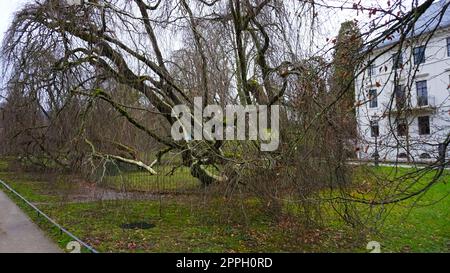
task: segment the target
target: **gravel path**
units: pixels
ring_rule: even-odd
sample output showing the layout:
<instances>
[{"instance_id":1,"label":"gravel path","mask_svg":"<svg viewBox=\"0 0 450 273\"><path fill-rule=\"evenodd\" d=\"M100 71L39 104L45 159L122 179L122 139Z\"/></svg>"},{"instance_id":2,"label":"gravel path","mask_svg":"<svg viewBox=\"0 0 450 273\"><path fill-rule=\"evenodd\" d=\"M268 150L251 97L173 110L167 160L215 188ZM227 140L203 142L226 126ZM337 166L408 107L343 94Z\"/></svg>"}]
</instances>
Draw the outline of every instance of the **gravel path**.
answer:
<instances>
[{"instance_id":1,"label":"gravel path","mask_svg":"<svg viewBox=\"0 0 450 273\"><path fill-rule=\"evenodd\" d=\"M20 208L15 205L0 189L0 253L61 253L62 251L34 224Z\"/></svg>"}]
</instances>

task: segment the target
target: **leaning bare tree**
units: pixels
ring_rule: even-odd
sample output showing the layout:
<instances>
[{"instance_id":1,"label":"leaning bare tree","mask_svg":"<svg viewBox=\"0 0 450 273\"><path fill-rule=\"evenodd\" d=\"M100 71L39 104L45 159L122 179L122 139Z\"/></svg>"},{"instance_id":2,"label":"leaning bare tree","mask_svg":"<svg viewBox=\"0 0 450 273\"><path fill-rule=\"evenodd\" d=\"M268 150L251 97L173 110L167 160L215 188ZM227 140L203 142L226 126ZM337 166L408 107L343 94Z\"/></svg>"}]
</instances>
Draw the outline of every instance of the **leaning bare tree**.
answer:
<instances>
[{"instance_id":1,"label":"leaning bare tree","mask_svg":"<svg viewBox=\"0 0 450 273\"><path fill-rule=\"evenodd\" d=\"M343 3L334 6L325 1L222 0L170 1L125 0L75 1L41 0L27 5L17 13L3 43L2 55L11 86L23 86L39 95L34 97L44 111L54 104L45 102L55 93L49 90L57 87L59 93L55 94L63 106L75 97L80 121L77 134L69 134L73 139L82 140L84 152L95 158L106 157L138 166L156 174L153 166L159 162L147 162L138 156L129 145L115 141L113 145L126 152L119 153L117 149L107 149L102 137L82 129L89 119L83 113L110 115L108 111L101 112L94 104L102 101L159 148L158 158L169 151L180 154L184 165L205 185L223 182L236 185L245 184L266 198L269 205L279 211L286 192L293 190L307 212L324 196L319 193L327 188L341 190L339 195L332 195L329 199L344 202L343 211L349 211L347 200L370 204L386 204L418 195L432 185L438 177L424 188L414 192L400 191L371 200L361 200L351 195L352 176L347 161L353 147L348 138L356 137L344 120L353 111L346 98L352 97L355 78L367 68L364 55L355 57L355 63L329 62L332 50L344 47L342 43L355 43L360 46L352 54L364 54L374 49L388 38L400 34L402 44L418 19L434 1L428 0L419 5L412 5L410 11L402 12L407 1L395 0L386 8ZM261 141L236 142L216 140L193 140L193 136L180 141L172 140L170 129L179 119L171 114L176 105L185 105L194 110L194 97L201 97L204 106L211 104L271 105L282 105L280 139L280 150L274 153L260 152ZM316 32L320 26L318 16L337 9L368 13L374 19L360 31L353 31L344 42L331 40L320 49L316 43ZM151 124L142 119L144 113L150 113L153 118ZM45 63L44 69L32 69L40 62ZM355 73L344 72L350 65L355 67ZM42 62L43 53L51 57ZM128 96L136 96L134 100L122 99ZM335 77L344 73L344 80ZM335 111L342 113L336 118ZM224 120L228 124L236 121Z\"/></svg>"},{"instance_id":2,"label":"leaning bare tree","mask_svg":"<svg viewBox=\"0 0 450 273\"><path fill-rule=\"evenodd\" d=\"M4 56L13 66L16 77L32 77L27 70L27 60L38 59L42 51L54 52L55 58L51 67L40 81L49 85L57 73L68 75L74 80L70 85L66 82L64 88L75 94L106 101L132 124L166 147L162 151L177 150L182 154L184 164L190 167L194 176L200 178L205 185L224 179L208 171L207 167L224 161L223 141L193 143L186 141L175 142L170 137L169 132L152 130L137 120L129 111L128 107L115 101L109 90L104 89L103 82L110 79L117 83L138 91L143 99L171 125L177 120L170 115L174 105L187 105L193 107L193 95L200 95L205 105L225 99L234 99L245 105L266 103L272 105L280 102L286 88L288 71L281 71L282 63L288 70L291 57L296 55L294 51L288 50L285 57L275 52L287 48L286 33L279 34L275 26L285 28L289 22L280 22L289 7L280 2L274 3L267 1L252 3L248 1L226 3L221 1L188 3L187 1L173 2L158 1L152 4L145 1L109 1L91 2L80 5L67 3L63 1L43 1L27 6L17 14L4 43ZM178 67L170 56L174 43L181 43L185 38L195 64L191 70L193 85L184 80L190 75ZM152 172L151 166L136 160L109 154L116 159L140 165ZM167 41L178 32L182 34L179 41ZM102 155L87 139L96 155ZM235 75L223 74L225 70L233 70ZM216 86L217 81L224 87L220 91ZM209 41L211 35L216 35L216 39ZM216 53L221 51L225 55L221 57ZM292 3L298 10L300 4ZM188 52L178 51L188 57ZM309 5L301 2L300 6Z\"/></svg>"}]
</instances>

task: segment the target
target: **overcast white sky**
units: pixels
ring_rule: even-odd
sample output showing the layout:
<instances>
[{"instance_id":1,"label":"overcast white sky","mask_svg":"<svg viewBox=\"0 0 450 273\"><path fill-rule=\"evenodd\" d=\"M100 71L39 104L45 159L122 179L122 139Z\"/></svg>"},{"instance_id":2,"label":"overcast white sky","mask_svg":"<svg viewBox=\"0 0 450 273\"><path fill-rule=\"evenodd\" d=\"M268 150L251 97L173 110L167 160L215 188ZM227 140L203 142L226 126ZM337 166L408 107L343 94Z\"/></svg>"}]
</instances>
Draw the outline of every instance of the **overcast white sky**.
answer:
<instances>
[{"instance_id":1,"label":"overcast white sky","mask_svg":"<svg viewBox=\"0 0 450 273\"><path fill-rule=\"evenodd\" d=\"M337 34L341 22L352 17L347 11L344 16L342 11L338 10L335 10L322 18L321 26L321 30L317 30L318 34L314 39L320 39L312 43L318 45L322 45L325 41L325 36L330 37ZM0 41L3 41L4 34L9 26L13 17L14 13L22 7L26 2L30 2L32 0L0 0ZM328 0L330 3L337 4L342 3L343 0ZM350 2L355 0L344 0ZM373 0L364 0L367 1L375 1ZM310 50L315 51L315 48Z\"/></svg>"},{"instance_id":2,"label":"overcast white sky","mask_svg":"<svg viewBox=\"0 0 450 273\"><path fill-rule=\"evenodd\" d=\"M14 13L16 11L26 2L31 0L0 0L0 41L3 40L4 33L7 29L10 23ZM331 15L327 19L329 26L326 28L333 28L327 30L331 32L330 34L333 35L337 34L340 24L342 21L355 18L356 16L355 12L344 12L337 10L334 12L336 16ZM329 4L338 5L344 3L348 4L352 2L359 2L355 0L329 0ZM387 1L373 0L364 0L365 4L370 3L375 4L386 4ZM413 0L408 1L404 1L407 3ZM423 3L423 0L418 1Z\"/></svg>"},{"instance_id":3,"label":"overcast white sky","mask_svg":"<svg viewBox=\"0 0 450 273\"><path fill-rule=\"evenodd\" d=\"M12 19L14 12L22 6L25 1L26 0L0 0L0 41L4 40L3 39L4 33L7 29Z\"/></svg>"},{"instance_id":4,"label":"overcast white sky","mask_svg":"<svg viewBox=\"0 0 450 273\"><path fill-rule=\"evenodd\" d=\"M7 29L12 19L14 12L18 10L23 4L31 0L0 0L0 41L3 41L4 33ZM330 36L336 35L339 29L341 21L352 19L355 18L361 19L361 16L356 16L354 11L347 12L343 12L339 10L333 10L335 11L330 11L323 25L324 29L322 30L325 32L329 32ZM338 6L343 3L347 4L359 1L353 0L328 0L330 4L335 4ZM373 0L365 0L364 2L365 4L370 3L377 5L378 4L385 5L387 1ZM407 0L404 4L408 3L414 0ZM418 2L422 2L425 0L421 0Z\"/></svg>"}]
</instances>

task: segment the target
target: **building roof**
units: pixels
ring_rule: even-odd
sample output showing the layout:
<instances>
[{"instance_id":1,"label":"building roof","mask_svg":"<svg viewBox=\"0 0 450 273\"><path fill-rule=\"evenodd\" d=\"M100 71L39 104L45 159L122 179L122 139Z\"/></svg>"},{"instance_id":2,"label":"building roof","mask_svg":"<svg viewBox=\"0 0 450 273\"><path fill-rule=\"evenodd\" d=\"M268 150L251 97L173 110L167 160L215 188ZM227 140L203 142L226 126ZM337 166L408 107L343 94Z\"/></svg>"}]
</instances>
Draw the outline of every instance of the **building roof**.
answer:
<instances>
[{"instance_id":1,"label":"building roof","mask_svg":"<svg viewBox=\"0 0 450 273\"><path fill-rule=\"evenodd\" d=\"M415 37L431 32L435 30L445 28L450 26L450 8L446 8L441 20L441 15L443 10L450 0L441 0L432 4L420 17L415 24L413 29L407 36L407 38ZM401 35L397 33L390 39L385 39L385 41L380 44L378 48L380 48L397 43L400 39Z\"/></svg>"}]
</instances>

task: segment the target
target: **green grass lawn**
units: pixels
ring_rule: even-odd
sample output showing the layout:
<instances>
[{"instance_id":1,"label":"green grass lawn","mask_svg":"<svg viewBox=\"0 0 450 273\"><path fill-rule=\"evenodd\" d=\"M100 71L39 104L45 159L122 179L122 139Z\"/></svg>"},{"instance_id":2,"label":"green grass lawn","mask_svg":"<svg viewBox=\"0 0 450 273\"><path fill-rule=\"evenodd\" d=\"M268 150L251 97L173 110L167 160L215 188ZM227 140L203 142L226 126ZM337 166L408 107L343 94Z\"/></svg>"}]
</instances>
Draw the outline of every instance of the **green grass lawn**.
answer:
<instances>
[{"instance_id":1,"label":"green grass lawn","mask_svg":"<svg viewBox=\"0 0 450 273\"><path fill-rule=\"evenodd\" d=\"M251 241L251 237L246 235L239 229L230 226L206 223L201 221L203 217L199 215L194 215L186 204L168 203L164 205L162 218L159 215L159 202L114 202L79 204L73 204L62 206L44 206L45 211L50 211L50 215L66 226L70 226L72 231L103 252L237 252L247 252L256 250L263 251L276 250L273 245L260 245L254 250ZM122 229L121 225L128 223L139 222L144 221L156 226L147 230L128 230ZM255 229L270 228L270 224L261 220L254 223ZM102 217L98 217L99 213Z\"/></svg>"},{"instance_id":2,"label":"green grass lawn","mask_svg":"<svg viewBox=\"0 0 450 273\"><path fill-rule=\"evenodd\" d=\"M174 169L171 167L156 167L155 169L158 173L158 175L152 175L147 172L123 172L116 175L106 176L103 180L103 186L120 190L146 192L159 193L184 192L199 189L201 185L200 181L191 175L188 167L181 167Z\"/></svg>"},{"instance_id":3,"label":"green grass lawn","mask_svg":"<svg viewBox=\"0 0 450 273\"><path fill-rule=\"evenodd\" d=\"M418 196L399 203L381 206L376 209L385 211L382 218L377 220L381 223L380 233L371 235L369 239L379 241L382 245L383 252L450 252L450 171L445 171L436 184L432 187L423 195ZM423 172L419 179L409 177L418 170L414 169L383 167L369 168L369 176L377 176L380 181L384 181L388 184L397 181L404 181L397 184L400 189L405 185L411 185L411 181L417 181L407 192L414 192L422 188L434 178L435 172ZM365 198L369 199L373 196L366 194ZM388 186L385 190L393 188ZM380 191L384 192L384 188ZM362 194L354 194L357 196Z\"/></svg>"},{"instance_id":4,"label":"green grass lawn","mask_svg":"<svg viewBox=\"0 0 450 273\"><path fill-rule=\"evenodd\" d=\"M415 198L395 205L387 206L388 213L383 227L381 236L376 237L382 244L385 251L392 252L450 252L450 172L445 172L439 183L428 190L424 196L420 198ZM400 169L395 175L391 168L382 168L381 172L390 176L395 176L399 177L407 175L409 171L405 169ZM433 178L433 173L428 173L419 181L417 187L422 186Z\"/></svg>"},{"instance_id":5,"label":"green grass lawn","mask_svg":"<svg viewBox=\"0 0 450 273\"><path fill-rule=\"evenodd\" d=\"M0 179L6 182L12 188L23 196L29 201L33 203L56 203L62 199L54 193L47 181L41 180L31 175L27 174L21 174L6 172L0 172Z\"/></svg>"},{"instance_id":6,"label":"green grass lawn","mask_svg":"<svg viewBox=\"0 0 450 273\"><path fill-rule=\"evenodd\" d=\"M413 202L408 202L395 206L389 214L384 225L381 236L375 237L382 243L384 251L391 252L450 252L450 199L447 195L450 193L449 184L439 184L430 190L425 197L411 208ZM435 200L443 200L435 204Z\"/></svg>"},{"instance_id":7,"label":"green grass lawn","mask_svg":"<svg viewBox=\"0 0 450 273\"><path fill-rule=\"evenodd\" d=\"M412 200L395 205L386 206L387 213L382 230L365 238L354 239L358 236L339 221L334 225L307 232L300 237L296 226L291 224L289 220L274 222L260 210L257 202L247 201L245 213L240 212L239 207L221 201L209 203L207 207L199 210L203 203L200 198L185 196L164 198L159 201L120 201L77 203L64 204L55 192L44 181L31 174L8 173L4 162L0 167L0 178L8 183L32 202L40 203L39 207L73 233L103 252L367 252L365 246L371 239L381 242L383 252L450 252L450 206L448 174L419 200ZM63 249L70 239L60 233L36 215L19 201L15 200ZM180 181L165 187L177 190L177 187L187 187L180 182L185 181L188 187L198 187L197 182L183 175L184 169L173 175ZM153 228L146 230L129 230L121 228L123 224L143 221L153 224ZM146 190L149 185L163 182L146 176L145 180L134 179L134 190ZM398 173L393 173L391 168L380 168L374 172L389 177L396 175L403 175L409 171L403 169ZM231 217L224 217L230 211L237 212ZM140 173L128 173L140 177ZM423 177L425 182L430 177Z\"/></svg>"}]
</instances>

